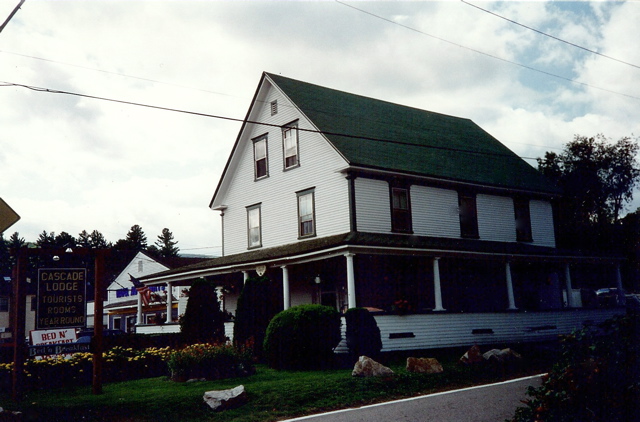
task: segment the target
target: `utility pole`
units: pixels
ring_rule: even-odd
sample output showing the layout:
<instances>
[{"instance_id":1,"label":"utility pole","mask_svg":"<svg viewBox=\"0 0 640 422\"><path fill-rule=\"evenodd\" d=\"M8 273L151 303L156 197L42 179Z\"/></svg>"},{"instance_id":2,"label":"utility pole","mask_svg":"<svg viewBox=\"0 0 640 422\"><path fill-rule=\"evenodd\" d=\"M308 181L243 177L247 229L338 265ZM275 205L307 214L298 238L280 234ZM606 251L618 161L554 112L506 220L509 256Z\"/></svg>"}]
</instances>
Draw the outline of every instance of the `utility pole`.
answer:
<instances>
[{"instance_id":1,"label":"utility pole","mask_svg":"<svg viewBox=\"0 0 640 422\"><path fill-rule=\"evenodd\" d=\"M0 27L0 34L2 31L12 18L17 12L19 10L26 0L20 0L20 2L14 9L10 14L5 21Z\"/></svg>"}]
</instances>

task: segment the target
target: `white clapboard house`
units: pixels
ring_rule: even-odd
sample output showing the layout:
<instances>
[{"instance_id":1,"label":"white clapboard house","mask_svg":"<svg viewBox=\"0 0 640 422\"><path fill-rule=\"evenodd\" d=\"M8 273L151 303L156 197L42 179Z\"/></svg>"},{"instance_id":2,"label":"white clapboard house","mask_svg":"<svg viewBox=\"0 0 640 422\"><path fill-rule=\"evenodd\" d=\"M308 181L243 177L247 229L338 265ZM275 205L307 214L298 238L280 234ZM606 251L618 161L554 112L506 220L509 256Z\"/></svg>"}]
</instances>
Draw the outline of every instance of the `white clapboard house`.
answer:
<instances>
[{"instance_id":1,"label":"white clapboard house","mask_svg":"<svg viewBox=\"0 0 640 422\"><path fill-rule=\"evenodd\" d=\"M536 170L470 120L417 109L318 86L264 72L210 205L222 218L223 257L156 274L142 279L148 286L189 284L198 277L207 277L227 287L224 304L233 313L240 285L258 270L278 284L283 309L300 304L319 303L336 307L340 312L353 307L367 307L375 313L385 351L548 339L588 323L601 321L625 310L614 307L597 307L592 294L599 287L622 287L618 259L587 256L556 248L553 205L561 192Z\"/></svg>"},{"instance_id":2,"label":"white clapboard house","mask_svg":"<svg viewBox=\"0 0 640 422\"><path fill-rule=\"evenodd\" d=\"M159 258L140 250L107 288L107 299L104 303L104 325L110 329L133 333L133 332L156 333L177 331L177 322L180 314L184 313L188 294L188 287L175 286L167 288L167 285L147 286L147 292L141 294L134 284L131 278L138 279L142 277L190 264L201 262L203 258L174 257L170 258ZM147 300L142 299L146 295Z\"/></svg>"}]
</instances>

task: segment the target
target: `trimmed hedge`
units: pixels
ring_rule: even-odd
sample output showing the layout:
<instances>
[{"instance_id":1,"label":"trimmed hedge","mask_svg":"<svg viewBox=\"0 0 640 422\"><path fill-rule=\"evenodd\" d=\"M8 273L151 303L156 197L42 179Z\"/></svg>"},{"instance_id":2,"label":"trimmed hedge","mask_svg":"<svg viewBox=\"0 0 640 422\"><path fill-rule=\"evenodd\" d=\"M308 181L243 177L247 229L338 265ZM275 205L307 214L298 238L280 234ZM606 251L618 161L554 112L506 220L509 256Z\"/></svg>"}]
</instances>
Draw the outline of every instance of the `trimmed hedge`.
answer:
<instances>
[{"instance_id":1,"label":"trimmed hedge","mask_svg":"<svg viewBox=\"0 0 640 422\"><path fill-rule=\"evenodd\" d=\"M380 332L375 319L367 309L363 308L349 308L345 314L346 326L346 340L349 351L350 357L353 362L357 361L360 356L365 355L374 359L378 359L382 348L382 344Z\"/></svg>"},{"instance_id":2,"label":"trimmed hedge","mask_svg":"<svg viewBox=\"0 0 640 422\"><path fill-rule=\"evenodd\" d=\"M331 367L334 363L333 349L338 345L341 339L341 321L339 312L331 307L319 305L300 305L281 312L274 317L267 328L264 344L264 350L268 365L276 369L290 369L297 370L320 369Z\"/></svg>"}]
</instances>

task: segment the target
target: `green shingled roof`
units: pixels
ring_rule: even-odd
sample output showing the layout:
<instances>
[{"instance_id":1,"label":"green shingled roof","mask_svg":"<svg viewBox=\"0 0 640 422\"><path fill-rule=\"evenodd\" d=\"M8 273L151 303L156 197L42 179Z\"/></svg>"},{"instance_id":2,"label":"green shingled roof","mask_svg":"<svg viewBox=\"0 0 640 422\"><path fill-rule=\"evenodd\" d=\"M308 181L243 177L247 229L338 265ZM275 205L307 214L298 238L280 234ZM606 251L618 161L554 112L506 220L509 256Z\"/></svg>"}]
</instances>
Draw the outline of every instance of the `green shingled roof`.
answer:
<instances>
[{"instance_id":1,"label":"green shingled roof","mask_svg":"<svg viewBox=\"0 0 640 422\"><path fill-rule=\"evenodd\" d=\"M460 118L413 108L331 89L271 74L267 74L300 110L309 118L351 165L395 171L403 173L505 188L558 194L559 190L531 166L469 119Z\"/></svg>"}]
</instances>

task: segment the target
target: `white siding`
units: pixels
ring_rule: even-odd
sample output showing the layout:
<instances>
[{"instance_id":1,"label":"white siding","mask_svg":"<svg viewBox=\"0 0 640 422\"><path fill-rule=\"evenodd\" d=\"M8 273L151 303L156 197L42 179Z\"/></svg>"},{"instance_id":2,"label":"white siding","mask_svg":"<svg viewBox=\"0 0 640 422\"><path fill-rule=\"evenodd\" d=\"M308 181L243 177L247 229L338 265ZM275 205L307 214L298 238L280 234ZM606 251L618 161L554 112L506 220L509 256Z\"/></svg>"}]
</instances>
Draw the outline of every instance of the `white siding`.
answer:
<instances>
[{"instance_id":1,"label":"white siding","mask_svg":"<svg viewBox=\"0 0 640 422\"><path fill-rule=\"evenodd\" d=\"M411 187L411 203L413 230L415 234L423 236L448 237L452 237L456 238L460 237L460 223L458 211L458 193L454 190L429 187L415 185Z\"/></svg>"},{"instance_id":2,"label":"white siding","mask_svg":"<svg viewBox=\"0 0 640 422\"><path fill-rule=\"evenodd\" d=\"M345 161L320 134L299 130L299 167L284 171L281 127L248 125L241 137L225 178L226 182L222 186L223 192L218 193L217 203L227 205L224 218L224 255L248 251L246 206L261 203L262 248L298 242L297 209L297 191L315 187L316 234L320 237L349 232L348 193L348 182L338 170L345 167ZM299 119L299 128L314 128L280 92L266 83L248 119L278 125L285 125ZM252 138L268 134L268 178L254 181ZM270 104L275 99L278 103L278 113L271 117Z\"/></svg>"},{"instance_id":3,"label":"white siding","mask_svg":"<svg viewBox=\"0 0 640 422\"><path fill-rule=\"evenodd\" d=\"M415 350L478 345L499 344L512 344L520 342L533 342L557 339L559 334L567 334L582 327L586 322L599 323L625 312L625 308L613 308L609 309L575 310L544 312L447 314L415 315L400 316L396 315L386 315L374 316L381 333L382 352L408 350ZM343 339L334 351L341 353L348 351L344 337L344 319L343 322ZM390 334L396 334L397 338L390 338ZM402 333L407 336L397 335Z\"/></svg>"},{"instance_id":4,"label":"white siding","mask_svg":"<svg viewBox=\"0 0 640 422\"><path fill-rule=\"evenodd\" d=\"M532 230L533 244L540 246L555 247L555 236L552 207L549 202L540 200L532 200L530 203L530 213Z\"/></svg>"},{"instance_id":5,"label":"white siding","mask_svg":"<svg viewBox=\"0 0 640 422\"><path fill-rule=\"evenodd\" d=\"M512 242L516 242L516 229L513 198L507 197L482 194L478 194L476 198L479 236L481 240Z\"/></svg>"},{"instance_id":6,"label":"white siding","mask_svg":"<svg viewBox=\"0 0 640 422\"><path fill-rule=\"evenodd\" d=\"M356 214L357 226L358 231L364 232L391 233L391 219L389 186L386 181L359 177L355 179Z\"/></svg>"}]
</instances>

